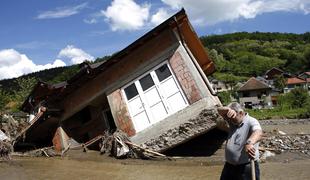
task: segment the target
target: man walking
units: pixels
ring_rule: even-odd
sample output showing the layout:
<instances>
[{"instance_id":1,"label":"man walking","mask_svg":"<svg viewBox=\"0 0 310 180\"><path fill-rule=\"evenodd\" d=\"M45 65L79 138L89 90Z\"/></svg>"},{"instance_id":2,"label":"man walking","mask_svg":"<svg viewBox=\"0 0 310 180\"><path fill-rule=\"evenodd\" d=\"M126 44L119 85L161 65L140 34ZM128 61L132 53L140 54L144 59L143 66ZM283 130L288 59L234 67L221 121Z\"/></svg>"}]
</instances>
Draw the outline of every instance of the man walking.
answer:
<instances>
[{"instance_id":1,"label":"man walking","mask_svg":"<svg viewBox=\"0 0 310 180\"><path fill-rule=\"evenodd\" d=\"M259 180L260 176L260 172L258 163L259 155L258 147L262 134L262 129L258 121L254 118L248 115L243 109L240 104L233 102L235 103L231 103L226 107L222 107L218 109L219 114L226 120L229 126L228 137L225 150L225 158L226 162L222 171L220 180L244 180L251 179L252 176L251 171L251 164L250 162L252 158L255 163L255 171L256 179Z\"/></svg>"}]
</instances>

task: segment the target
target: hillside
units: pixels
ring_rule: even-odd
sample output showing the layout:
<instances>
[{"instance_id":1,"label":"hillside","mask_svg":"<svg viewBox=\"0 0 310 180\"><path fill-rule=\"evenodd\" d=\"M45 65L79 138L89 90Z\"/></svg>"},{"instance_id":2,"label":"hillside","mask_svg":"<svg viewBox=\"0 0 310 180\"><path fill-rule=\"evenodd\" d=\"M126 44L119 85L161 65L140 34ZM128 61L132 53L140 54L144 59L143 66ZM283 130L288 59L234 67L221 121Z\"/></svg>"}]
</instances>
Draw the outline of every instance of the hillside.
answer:
<instances>
[{"instance_id":1,"label":"hillside","mask_svg":"<svg viewBox=\"0 0 310 180\"><path fill-rule=\"evenodd\" d=\"M306 71L310 71L310 33L299 34L277 33L262 33L256 32L252 33L242 32L230 34L204 36L200 38L202 42L209 54L210 58L214 61L217 70L212 76L228 84L232 87L238 82L247 80L249 77L261 75L267 70L273 67L277 67L293 74L297 74ZM33 73L16 78L4 80L0 81L0 110L9 102L18 102L17 105L28 95L36 81L40 80L51 83L56 83L67 80L79 70L78 64L70 66L55 68ZM106 56L101 58L97 58L93 63L94 63L106 60L110 58L110 56ZM11 96L8 98L3 98L7 96Z\"/></svg>"},{"instance_id":2,"label":"hillside","mask_svg":"<svg viewBox=\"0 0 310 180\"><path fill-rule=\"evenodd\" d=\"M243 79L247 79L248 77L262 75L267 70L273 67L277 67L293 74L298 74L298 73L310 70L310 34L309 32L302 34L280 33L263 33L257 32L251 33L243 32L233 33L234 34L217 35L205 36L201 37L201 41L209 52L210 57L213 59L216 65L217 73L214 74L218 79L235 82Z\"/></svg>"}]
</instances>

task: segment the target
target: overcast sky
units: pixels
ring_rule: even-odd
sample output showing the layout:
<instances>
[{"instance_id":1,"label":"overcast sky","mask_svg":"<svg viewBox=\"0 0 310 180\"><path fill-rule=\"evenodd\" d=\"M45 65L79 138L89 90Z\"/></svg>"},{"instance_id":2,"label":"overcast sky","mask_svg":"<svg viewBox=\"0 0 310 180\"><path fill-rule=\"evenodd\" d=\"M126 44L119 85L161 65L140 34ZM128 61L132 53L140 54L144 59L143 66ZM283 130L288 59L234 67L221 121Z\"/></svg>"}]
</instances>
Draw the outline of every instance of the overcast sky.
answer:
<instances>
[{"instance_id":1,"label":"overcast sky","mask_svg":"<svg viewBox=\"0 0 310 180\"><path fill-rule=\"evenodd\" d=\"M243 31L279 32L302 33L310 31L310 0L152 0L90 0L86 1L80 0L0 0L0 79L11 78L43 69L80 63L87 59L92 61L99 57L111 54L122 49L163 21L184 7L198 35L221 34Z\"/></svg>"}]
</instances>

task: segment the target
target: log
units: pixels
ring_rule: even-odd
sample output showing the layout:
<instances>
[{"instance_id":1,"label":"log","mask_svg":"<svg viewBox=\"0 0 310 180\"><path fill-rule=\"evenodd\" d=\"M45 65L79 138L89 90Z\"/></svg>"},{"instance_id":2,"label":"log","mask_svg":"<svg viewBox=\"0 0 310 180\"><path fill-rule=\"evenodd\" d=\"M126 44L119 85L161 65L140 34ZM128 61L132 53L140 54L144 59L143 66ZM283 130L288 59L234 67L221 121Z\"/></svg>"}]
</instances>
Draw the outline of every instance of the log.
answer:
<instances>
[{"instance_id":1,"label":"log","mask_svg":"<svg viewBox=\"0 0 310 180\"><path fill-rule=\"evenodd\" d=\"M94 138L90 140L83 144L85 148L86 147L87 147L93 144L99 140L103 137L103 135L99 135Z\"/></svg>"},{"instance_id":2,"label":"log","mask_svg":"<svg viewBox=\"0 0 310 180\"><path fill-rule=\"evenodd\" d=\"M46 111L40 111L40 112L36 114L36 115L29 126L24 129L17 135L16 136L13 140L12 143L13 141L13 145L14 145L17 139L25 133L26 133L27 130L39 119L40 119L40 118L44 113Z\"/></svg>"},{"instance_id":3,"label":"log","mask_svg":"<svg viewBox=\"0 0 310 180\"><path fill-rule=\"evenodd\" d=\"M166 157L166 155L160 153L147 149L143 148L140 146L131 142L127 141L125 143L127 144L135 147L141 149L146 152L157 155L162 157Z\"/></svg>"}]
</instances>

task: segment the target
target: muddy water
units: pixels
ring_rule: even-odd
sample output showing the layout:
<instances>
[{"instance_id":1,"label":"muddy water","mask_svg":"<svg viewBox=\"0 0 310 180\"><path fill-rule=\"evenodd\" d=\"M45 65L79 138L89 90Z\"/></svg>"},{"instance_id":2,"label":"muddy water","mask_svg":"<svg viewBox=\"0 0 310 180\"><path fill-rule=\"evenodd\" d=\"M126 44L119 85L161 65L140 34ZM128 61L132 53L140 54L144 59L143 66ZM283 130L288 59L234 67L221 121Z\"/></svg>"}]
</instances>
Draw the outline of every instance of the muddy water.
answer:
<instances>
[{"instance_id":1,"label":"muddy water","mask_svg":"<svg viewBox=\"0 0 310 180\"><path fill-rule=\"evenodd\" d=\"M1 179L75 179L117 179L115 180L122 179L122 180L129 179L141 180L164 179L173 179L177 180L181 179L204 179L208 177L207 179L218 179L219 173L222 167L220 166L206 166L193 161L188 163L182 162L159 161L127 160L109 160L106 162L79 159L43 158L26 158L18 158L9 163L0 163L0 175Z\"/></svg>"},{"instance_id":2,"label":"muddy water","mask_svg":"<svg viewBox=\"0 0 310 180\"><path fill-rule=\"evenodd\" d=\"M64 179L75 180L84 179L131 180L180 180L219 179L220 174L223 166L222 162L215 164L210 164L210 159L198 158L192 158L180 159L171 161L167 160L117 160L107 157L103 157L97 154L93 156L88 154L77 157L77 156L61 158L50 158L20 157L16 158L11 162L0 162L0 179L18 180L37 179ZM310 159L293 160L287 161L284 158L283 161L269 162L261 164L261 179L290 179L294 180L307 179L310 177Z\"/></svg>"}]
</instances>

